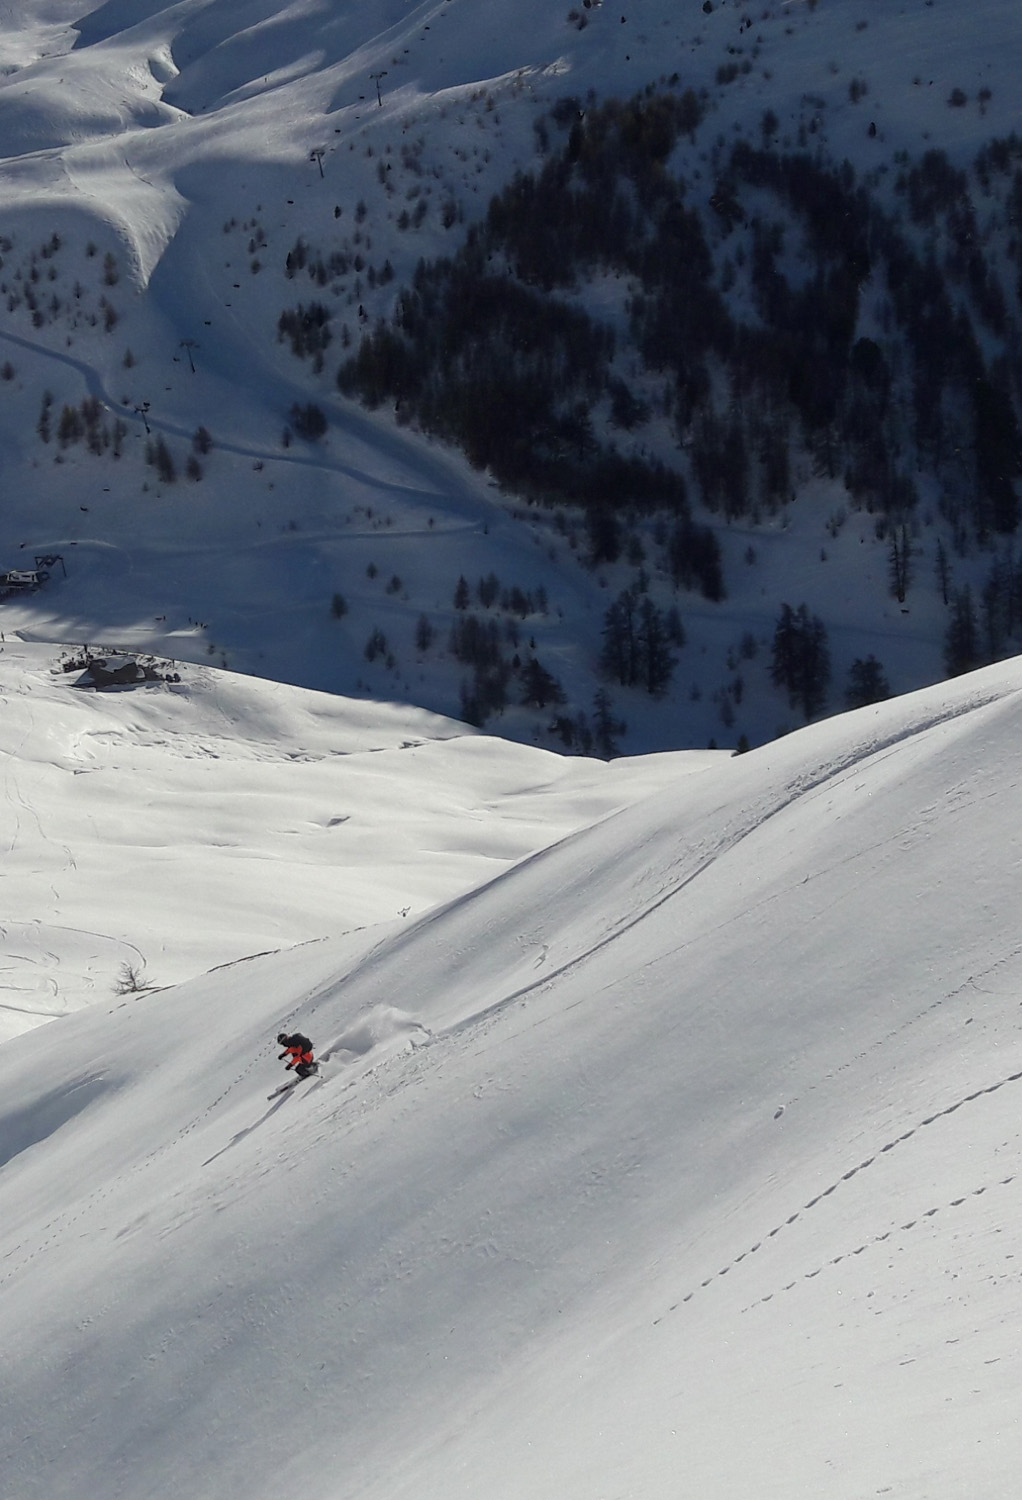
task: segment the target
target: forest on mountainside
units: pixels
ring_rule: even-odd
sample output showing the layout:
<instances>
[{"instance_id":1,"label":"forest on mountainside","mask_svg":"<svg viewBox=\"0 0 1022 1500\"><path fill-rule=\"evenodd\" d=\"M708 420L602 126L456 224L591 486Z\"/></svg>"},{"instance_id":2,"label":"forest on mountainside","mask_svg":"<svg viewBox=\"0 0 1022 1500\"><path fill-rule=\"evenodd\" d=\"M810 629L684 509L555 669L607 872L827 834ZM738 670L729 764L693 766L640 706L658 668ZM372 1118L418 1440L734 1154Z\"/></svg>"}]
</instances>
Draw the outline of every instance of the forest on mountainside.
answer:
<instances>
[{"instance_id":1,"label":"forest on mountainside","mask_svg":"<svg viewBox=\"0 0 1022 1500\"><path fill-rule=\"evenodd\" d=\"M910 528L932 525L953 554L984 547L996 553L981 600L950 596L949 672L1001 655L1022 624L1022 568L1007 544L1019 528L1022 467L1022 358L1018 337L1022 291L1022 139L989 142L966 172L937 149L898 158L897 178L859 175L802 136L796 150L781 149L769 110L757 141L717 139L697 183L685 170L703 120L703 100L673 83L651 88L625 102L566 99L536 124L544 165L515 175L455 255L419 265L392 318L371 328L339 367L339 389L371 406L392 403L399 419L457 446L507 490L541 506L580 508L592 565L618 558L635 515L659 514L664 566L677 586L698 588L711 601L727 593L719 547L705 514L729 520L775 514L793 498L796 453L845 486L850 504L876 516L877 535L890 541L893 592L908 586Z\"/></svg>"}]
</instances>

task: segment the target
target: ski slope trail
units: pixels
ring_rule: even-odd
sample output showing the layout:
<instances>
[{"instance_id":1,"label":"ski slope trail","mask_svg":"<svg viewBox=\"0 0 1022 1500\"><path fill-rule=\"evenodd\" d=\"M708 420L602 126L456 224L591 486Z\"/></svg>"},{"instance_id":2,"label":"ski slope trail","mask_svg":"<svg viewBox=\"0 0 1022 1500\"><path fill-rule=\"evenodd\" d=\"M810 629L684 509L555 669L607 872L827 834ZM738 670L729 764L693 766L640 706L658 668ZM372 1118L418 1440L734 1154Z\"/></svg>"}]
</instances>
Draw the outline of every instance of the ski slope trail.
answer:
<instances>
[{"instance_id":1,"label":"ski slope trail","mask_svg":"<svg viewBox=\"0 0 1022 1500\"><path fill-rule=\"evenodd\" d=\"M381 448L390 448L390 458L419 468L419 482L390 480L328 454L281 451L279 446L240 443L229 438L220 440L217 445L223 452L282 465L306 468L353 479L379 495L426 502L438 500L443 492L445 509L454 508L457 498L446 492L452 483L451 465L438 458L431 466L428 457L402 441L399 434L383 433L379 439ZM51 360L78 373L87 392L123 420L152 431L189 439L192 432L179 422L114 401L100 373L90 362L0 329L0 340L29 352L43 360ZM352 442L366 442L371 426L356 410L338 403L332 414L341 424L339 436ZM479 528L493 518L493 508L466 494L460 498L472 525ZM277 404L281 410L306 394L299 385L282 381ZM243 352L239 347L234 361L225 360L220 368L225 377L243 362ZM425 481L426 474L435 482L435 488Z\"/></svg>"}]
</instances>

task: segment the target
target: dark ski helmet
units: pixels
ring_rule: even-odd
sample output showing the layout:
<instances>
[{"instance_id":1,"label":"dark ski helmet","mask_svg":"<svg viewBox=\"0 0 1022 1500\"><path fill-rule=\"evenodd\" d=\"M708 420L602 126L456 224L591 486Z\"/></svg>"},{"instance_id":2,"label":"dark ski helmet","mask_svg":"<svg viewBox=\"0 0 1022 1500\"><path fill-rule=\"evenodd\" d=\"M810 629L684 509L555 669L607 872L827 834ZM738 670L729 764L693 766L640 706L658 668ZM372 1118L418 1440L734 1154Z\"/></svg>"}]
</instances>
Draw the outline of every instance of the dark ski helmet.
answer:
<instances>
[{"instance_id":1,"label":"dark ski helmet","mask_svg":"<svg viewBox=\"0 0 1022 1500\"><path fill-rule=\"evenodd\" d=\"M288 1042L289 1038L287 1033L282 1032L277 1035L277 1044L283 1045Z\"/></svg>"}]
</instances>

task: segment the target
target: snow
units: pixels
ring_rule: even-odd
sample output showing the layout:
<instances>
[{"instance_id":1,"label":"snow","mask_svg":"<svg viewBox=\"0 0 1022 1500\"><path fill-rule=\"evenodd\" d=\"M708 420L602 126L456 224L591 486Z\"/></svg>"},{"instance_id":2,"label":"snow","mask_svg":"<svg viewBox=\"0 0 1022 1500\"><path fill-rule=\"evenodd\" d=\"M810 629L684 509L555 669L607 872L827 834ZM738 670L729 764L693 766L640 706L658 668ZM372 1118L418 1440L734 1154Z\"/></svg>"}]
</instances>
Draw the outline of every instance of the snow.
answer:
<instances>
[{"instance_id":1,"label":"snow","mask_svg":"<svg viewBox=\"0 0 1022 1500\"><path fill-rule=\"evenodd\" d=\"M0 328L1 357L12 366L0 408L0 571L37 549L63 552L69 575L25 604L3 606L4 622L54 644L97 639L327 692L404 702L457 717L464 671L446 652L455 582L497 572L504 586L547 591L549 610L529 617L526 638L562 680L574 710L591 711L601 625L608 603L635 575L624 565L592 575L545 515L524 516L457 457L338 398L334 381L342 341L385 314L420 259L449 253L514 170L537 165L534 123L567 94L625 95L667 75L708 94L708 122L681 162L696 201L708 188L711 145L741 133L758 140L763 111L773 108L789 150L807 119L832 154L893 187L899 153L937 145L965 164L984 140L1010 132L1022 40L1010 0L976 0L966 14L949 0L914 0L899 8L786 5L749 15L738 5L650 0L636 13L592 5L583 30L544 0L357 5L111 2L93 9L39 1L6 9L0 52L0 232L12 241L0 272L8 296L39 274L39 322L22 300ZM617 696L627 753L764 740L792 725L792 713L767 671L770 636L782 601L822 609L831 638L836 709L853 659L874 652L896 692L939 680L944 617L923 527L907 616L889 598L887 546L860 515L831 535L844 492L796 465L797 503L781 521L718 530L727 559L728 606L720 609L653 578L659 605L679 604L687 634L670 696L659 704L630 689ZM125 428L119 459L36 437L41 401L51 392L53 420L91 395ZM374 287L355 273L325 288L283 270L297 239L325 255L341 241L377 269L390 260L396 279ZM324 297L333 311L334 341L318 376L276 337L281 310ZM491 724L503 737L560 746L545 717L515 706ZM292 406L317 402L330 423L322 442L282 441ZM735 714L724 701L742 637L756 640ZM148 440L167 440L180 477L163 484L145 458ZM199 424L213 433L200 482L181 475ZM956 561L955 586L983 587L988 557ZM374 628L386 633L391 654L368 668L362 649ZM413 632L423 612L437 629L437 649L417 652ZM423 224L402 231L400 214L428 204ZM728 85L715 82L723 62L749 66ZM593 288L593 311L620 318L605 293ZM335 591L350 605L344 621L329 617ZM853 77L869 84L858 105L848 98ZM951 87L967 92L967 107L947 107ZM445 230L440 207L449 201L460 217ZM937 512L936 496L922 495L921 514Z\"/></svg>"},{"instance_id":2,"label":"snow","mask_svg":"<svg viewBox=\"0 0 1022 1500\"><path fill-rule=\"evenodd\" d=\"M294 1483L313 1496L727 1495L1012 1495L1018 1462L1017 1225L1019 1221L1016 1022L1022 951L1017 935L1019 666L1011 664L807 729L747 756L664 756L659 787L585 826L418 916L227 963L165 991L97 1003L3 1047L4 1475L11 1497L187 1493L256 1499ZM326 1075L277 1099L273 1037L283 1025L312 1035ZM188 886L217 886L217 849L197 842L189 851ZM124 859L106 906L133 907L133 865ZM225 783L244 793L253 767L242 741ZM503 753L483 739L430 742L471 749L487 765ZM375 813L380 860L399 820ZM195 926L221 927L209 901L190 912ZM422 760L406 774L429 795Z\"/></svg>"},{"instance_id":3,"label":"snow","mask_svg":"<svg viewBox=\"0 0 1022 1500\"><path fill-rule=\"evenodd\" d=\"M362 704L201 667L185 667L180 680L96 693L75 687L80 672L64 672L54 649L8 637L0 650L0 753L3 757L4 989L0 1037L111 994L130 967L146 985L168 985L265 948L284 948L380 922L399 921L479 883L515 860L674 778L670 756L611 763L570 759L477 735L451 720L386 704Z\"/></svg>"},{"instance_id":4,"label":"snow","mask_svg":"<svg viewBox=\"0 0 1022 1500\"><path fill-rule=\"evenodd\" d=\"M0 1466L5 1500L265 1499L294 1488L313 1500L678 1500L1010 1499L1018 1490L1022 1348L1018 1335L1020 882L1019 758L1022 664L1018 660L799 730L743 756L690 750L596 762L476 732L429 708L431 663L371 673L349 621L328 618L332 590L391 632L497 559L506 581L555 589L564 614L529 621L553 651L603 602L601 581L550 560L546 532L520 524L458 460L337 402L328 449L277 448L280 411L308 395L284 352L257 339L258 276L232 306L223 221L265 202L280 253L307 221L284 213L300 187L324 218L339 192L306 158L339 127L330 171L366 127L427 129L438 152L482 133L470 94L492 88L510 119L493 174L509 168L531 127L506 101L642 82L682 45L707 79L740 35L738 6L595 7L582 33L544 4L314 6L113 0L90 14L56 1L2 9L2 213L26 250L58 230L95 307L108 250L120 265L118 337L7 322L0 337L22 370L3 390L3 570L59 551L69 573L0 615ZM800 96L809 66L832 102L868 63L871 103L885 101L886 149L947 121L963 156L979 138L979 111L947 111L944 83L994 80L986 128L1007 129L1021 34L1007 5L914 5L889 18L822 1L761 22L774 87L758 72L730 86L735 119ZM103 393L129 426L122 482L80 449L41 468L33 432L43 380L56 403ZM202 486L140 490L145 423L181 439L208 415L219 443ZM179 679L87 692L62 667L80 642L165 657ZM284 1027L313 1037L323 1074L281 1096L274 1037ZM719 656L751 618L753 581L702 638ZM800 586L819 538L795 506L796 548L773 571ZM851 631L855 588L845 572L828 586ZM643 744L679 743L678 728L649 720ZM179 344L193 332L203 347L193 381ZM882 626L891 640L919 629L916 615ZM936 79L924 107L912 73ZM385 67L381 107L368 80Z\"/></svg>"}]
</instances>

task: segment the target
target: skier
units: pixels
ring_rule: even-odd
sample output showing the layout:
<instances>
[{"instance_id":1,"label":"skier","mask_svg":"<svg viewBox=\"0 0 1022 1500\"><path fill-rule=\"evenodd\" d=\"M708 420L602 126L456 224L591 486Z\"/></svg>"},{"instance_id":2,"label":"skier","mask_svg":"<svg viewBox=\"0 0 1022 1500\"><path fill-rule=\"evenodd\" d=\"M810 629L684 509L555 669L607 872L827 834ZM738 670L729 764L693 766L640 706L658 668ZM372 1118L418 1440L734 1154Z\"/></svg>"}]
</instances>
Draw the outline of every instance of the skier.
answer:
<instances>
[{"instance_id":1,"label":"skier","mask_svg":"<svg viewBox=\"0 0 1022 1500\"><path fill-rule=\"evenodd\" d=\"M294 1069L298 1077L304 1079L318 1072L318 1066L314 1060L312 1042L301 1033L289 1034L282 1032L277 1035L277 1043L285 1049L279 1056L279 1061L290 1055L286 1070Z\"/></svg>"}]
</instances>

